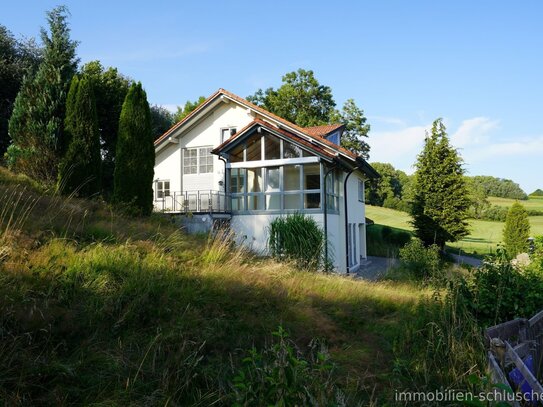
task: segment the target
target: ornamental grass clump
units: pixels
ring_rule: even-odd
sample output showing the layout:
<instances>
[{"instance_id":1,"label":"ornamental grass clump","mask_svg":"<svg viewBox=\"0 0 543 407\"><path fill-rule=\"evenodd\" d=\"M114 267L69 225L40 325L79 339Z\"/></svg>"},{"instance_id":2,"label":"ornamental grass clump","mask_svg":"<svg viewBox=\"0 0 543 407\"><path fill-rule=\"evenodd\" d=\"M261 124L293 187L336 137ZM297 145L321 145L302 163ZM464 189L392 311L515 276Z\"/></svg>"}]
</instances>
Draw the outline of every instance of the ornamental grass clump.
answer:
<instances>
[{"instance_id":1,"label":"ornamental grass clump","mask_svg":"<svg viewBox=\"0 0 543 407\"><path fill-rule=\"evenodd\" d=\"M291 261L299 268L317 270L323 263L323 253L325 241L324 232L312 217L298 213L290 214L285 217L278 217L271 222L269 228L269 238L268 245L270 252L273 257L282 261Z\"/></svg>"}]
</instances>

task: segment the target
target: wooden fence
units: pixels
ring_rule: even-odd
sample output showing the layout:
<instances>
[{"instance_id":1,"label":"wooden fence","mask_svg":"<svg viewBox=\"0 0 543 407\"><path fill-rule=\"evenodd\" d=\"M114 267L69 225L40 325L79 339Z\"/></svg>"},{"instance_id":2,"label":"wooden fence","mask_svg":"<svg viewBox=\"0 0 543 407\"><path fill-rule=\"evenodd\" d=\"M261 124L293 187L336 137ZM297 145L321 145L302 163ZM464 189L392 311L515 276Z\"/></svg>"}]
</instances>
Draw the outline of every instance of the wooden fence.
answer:
<instances>
[{"instance_id":1,"label":"wooden fence","mask_svg":"<svg viewBox=\"0 0 543 407\"><path fill-rule=\"evenodd\" d=\"M494 383L500 383L512 389L512 385L508 379L508 372L515 368L521 373L525 381L529 386L538 400L543 400L543 387L540 382L543 371L542 365L543 347L543 311L541 311L530 319L517 319L503 323L487 329L485 333L486 341L489 346L488 359L489 367ZM532 357L534 373L530 370L525 361L528 356ZM516 402L509 402L514 406L521 406Z\"/></svg>"}]
</instances>

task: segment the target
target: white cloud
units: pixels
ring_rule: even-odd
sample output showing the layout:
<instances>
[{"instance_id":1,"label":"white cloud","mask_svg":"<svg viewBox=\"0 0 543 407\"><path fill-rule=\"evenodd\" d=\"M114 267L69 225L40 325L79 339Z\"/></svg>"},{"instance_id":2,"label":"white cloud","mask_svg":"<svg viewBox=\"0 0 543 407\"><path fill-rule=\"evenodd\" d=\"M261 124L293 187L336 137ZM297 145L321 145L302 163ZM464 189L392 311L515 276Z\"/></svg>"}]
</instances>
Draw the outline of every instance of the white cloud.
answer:
<instances>
[{"instance_id":1,"label":"white cloud","mask_svg":"<svg viewBox=\"0 0 543 407\"><path fill-rule=\"evenodd\" d=\"M486 117L475 117L475 118L464 120L461 124L456 132L451 135L451 144L455 147L466 147L470 145L479 145L487 143L489 139L488 133L495 129L499 128L499 120L492 120Z\"/></svg>"},{"instance_id":2,"label":"white cloud","mask_svg":"<svg viewBox=\"0 0 543 407\"><path fill-rule=\"evenodd\" d=\"M538 137L523 138L521 141L490 144L485 149L481 149L480 154L481 158L489 158L509 156L526 156L539 155L543 154L543 136L536 136Z\"/></svg>"},{"instance_id":3,"label":"white cloud","mask_svg":"<svg viewBox=\"0 0 543 407\"><path fill-rule=\"evenodd\" d=\"M370 153L371 162L386 162L391 163L396 167L408 172L412 172L410 169L415 162L417 154L421 151L423 144L426 132L432 125L424 126L413 126L394 131L381 131L371 132L369 142L371 148Z\"/></svg>"}]
</instances>

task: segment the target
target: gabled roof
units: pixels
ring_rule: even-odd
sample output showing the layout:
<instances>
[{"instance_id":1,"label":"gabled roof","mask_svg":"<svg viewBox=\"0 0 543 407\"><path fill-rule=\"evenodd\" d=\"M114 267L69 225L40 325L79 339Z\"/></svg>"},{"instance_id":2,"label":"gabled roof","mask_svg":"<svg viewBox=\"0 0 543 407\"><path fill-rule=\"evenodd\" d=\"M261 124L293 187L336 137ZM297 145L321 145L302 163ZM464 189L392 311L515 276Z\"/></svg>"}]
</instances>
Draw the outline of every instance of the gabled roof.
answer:
<instances>
[{"instance_id":1,"label":"gabled roof","mask_svg":"<svg viewBox=\"0 0 543 407\"><path fill-rule=\"evenodd\" d=\"M311 134L312 128L305 129L266 110L224 89L221 88L210 96L192 112L179 122L173 126L154 142L155 150L166 140L173 136L176 130L182 128L186 125L189 125L190 121L215 103L218 99L228 99L234 101L250 110L251 110L287 131L292 136L296 136L308 143L319 145L323 150L330 149L336 154L343 156L356 165L366 167L371 176L378 176L374 169L359 156L344 148L333 143L322 137ZM338 129L342 125L330 125ZM325 127L323 126L314 126L317 127Z\"/></svg>"},{"instance_id":2,"label":"gabled roof","mask_svg":"<svg viewBox=\"0 0 543 407\"><path fill-rule=\"evenodd\" d=\"M309 142L303 138L292 133L274 126L269 123L257 118L250 123L227 140L226 140L220 145L211 151L214 154L219 154L224 151L229 149L237 144L240 140L244 138L243 136L251 131L255 127L261 127L286 139L300 145L316 154L324 157L331 161L335 156L334 152L326 149L316 144Z\"/></svg>"},{"instance_id":3,"label":"gabled roof","mask_svg":"<svg viewBox=\"0 0 543 407\"><path fill-rule=\"evenodd\" d=\"M314 137L320 137L324 138L324 137L345 126L342 124L327 124L329 125L325 125L306 127L305 126L304 131L308 134Z\"/></svg>"}]
</instances>

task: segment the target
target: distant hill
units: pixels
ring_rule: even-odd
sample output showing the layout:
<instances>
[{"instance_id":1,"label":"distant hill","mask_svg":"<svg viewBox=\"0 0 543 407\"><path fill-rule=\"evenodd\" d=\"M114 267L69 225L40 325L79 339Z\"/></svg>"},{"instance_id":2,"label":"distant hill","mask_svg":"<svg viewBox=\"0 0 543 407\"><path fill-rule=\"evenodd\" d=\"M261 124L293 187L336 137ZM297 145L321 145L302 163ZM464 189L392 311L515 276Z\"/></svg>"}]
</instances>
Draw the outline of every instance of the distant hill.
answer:
<instances>
[{"instance_id":1,"label":"distant hill","mask_svg":"<svg viewBox=\"0 0 543 407\"><path fill-rule=\"evenodd\" d=\"M541 197L543 197L543 190L541 189L536 189L535 191L530 194L530 196Z\"/></svg>"}]
</instances>

